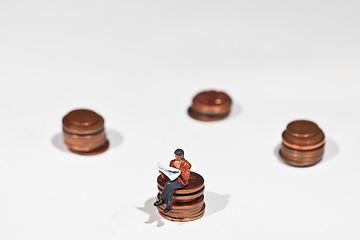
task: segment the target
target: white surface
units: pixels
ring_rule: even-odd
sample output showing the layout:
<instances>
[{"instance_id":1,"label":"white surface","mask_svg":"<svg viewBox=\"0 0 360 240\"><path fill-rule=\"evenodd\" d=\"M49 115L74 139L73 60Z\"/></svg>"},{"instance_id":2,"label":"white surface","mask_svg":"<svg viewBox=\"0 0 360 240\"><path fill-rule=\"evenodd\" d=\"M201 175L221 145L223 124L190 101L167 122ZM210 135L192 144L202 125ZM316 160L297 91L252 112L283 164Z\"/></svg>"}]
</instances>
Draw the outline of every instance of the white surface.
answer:
<instances>
[{"instance_id":1,"label":"white surface","mask_svg":"<svg viewBox=\"0 0 360 240\"><path fill-rule=\"evenodd\" d=\"M2 1L0 5L0 102L1 109L0 140L0 239L68 239L80 240L99 239L157 239L162 238L197 239L360 239L359 149L360 29L359 1L111 1ZM178 146L184 149L186 158L205 179L207 212L203 219L188 223L176 223L161 219L152 205L156 193L157 161L164 162L173 159L173 152ZM293 168L279 161L276 151L286 124L295 119L309 119L316 122L327 135L327 146L324 160L318 165L308 168ZM75 155L65 150L61 137L61 118L76 107L93 109L104 117L111 147L105 154L88 157ZM196 92L212 88L225 90L236 104L229 119L213 123L202 123L187 117L186 110ZM233 168L239 172L233 177L226 173ZM137 174L128 170L141 167Z\"/></svg>"}]
</instances>

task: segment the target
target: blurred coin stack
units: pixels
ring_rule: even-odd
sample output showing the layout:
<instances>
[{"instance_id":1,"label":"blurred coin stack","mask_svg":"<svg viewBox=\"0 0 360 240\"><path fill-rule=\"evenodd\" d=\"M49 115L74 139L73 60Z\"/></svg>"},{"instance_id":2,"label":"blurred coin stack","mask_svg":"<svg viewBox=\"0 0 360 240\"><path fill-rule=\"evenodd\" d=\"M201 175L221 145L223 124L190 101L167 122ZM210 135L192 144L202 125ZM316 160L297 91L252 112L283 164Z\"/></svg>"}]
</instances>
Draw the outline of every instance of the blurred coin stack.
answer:
<instances>
[{"instance_id":1,"label":"blurred coin stack","mask_svg":"<svg viewBox=\"0 0 360 240\"><path fill-rule=\"evenodd\" d=\"M204 121L214 121L223 119L229 115L231 107L231 99L226 93L219 91L212 90L208 91L201 92L194 97L191 107L188 110L188 114L193 118L197 120Z\"/></svg>"},{"instance_id":2,"label":"blurred coin stack","mask_svg":"<svg viewBox=\"0 0 360 240\"><path fill-rule=\"evenodd\" d=\"M292 122L288 124L286 129L282 135L282 145L280 151L280 155L283 160L288 164L293 166L302 167L310 166L315 164L319 162L322 158L324 151L325 140L325 136L322 130L314 123L310 121L302 120L298 120Z\"/></svg>"},{"instance_id":3,"label":"blurred coin stack","mask_svg":"<svg viewBox=\"0 0 360 240\"><path fill-rule=\"evenodd\" d=\"M160 215L169 220L173 221L184 222L196 220L200 218L204 215L205 210L204 195L204 180L202 176L194 172L190 172L189 184L183 188L174 191L173 198L173 203L172 210L166 213L164 212L165 204L157 207ZM159 194L156 196L158 201L165 184L169 180L167 177L163 178L160 176L157 178Z\"/></svg>"},{"instance_id":4,"label":"blurred coin stack","mask_svg":"<svg viewBox=\"0 0 360 240\"><path fill-rule=\"evenodd\" d=\"M85 155L93 155L101 153L108 149L109 143L106 137L104 127L104 120L101 116L94 112L90 110L83 109L80 109L69 112L63 119L63 131L64 141L69 150L75 153Z\"/></svg>"}]
</instances>

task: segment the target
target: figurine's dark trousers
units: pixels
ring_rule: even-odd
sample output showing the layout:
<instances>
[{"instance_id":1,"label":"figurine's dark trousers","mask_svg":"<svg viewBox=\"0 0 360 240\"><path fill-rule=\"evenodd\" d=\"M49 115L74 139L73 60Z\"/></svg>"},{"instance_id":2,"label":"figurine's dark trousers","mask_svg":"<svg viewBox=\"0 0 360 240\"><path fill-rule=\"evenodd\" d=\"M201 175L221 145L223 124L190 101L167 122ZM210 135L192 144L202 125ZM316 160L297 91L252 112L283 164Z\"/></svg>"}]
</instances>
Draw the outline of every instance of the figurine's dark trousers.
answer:
<instances>
[{"instance_id":1,"label":"figurine's dark trousers","mask_svg":"<svg viewBox=\"0 0 360 240\"><path fill-rule=\"evenodd\" d=\"M170 181L166 182L164 188L160 197L161 199L165 200L166 204L167 207L171 207L169 208L172 209L173 195L174 191L177 189L183 188L183 184L178 181L174 180L175 181Z\"/></svg>"}]
</instances>

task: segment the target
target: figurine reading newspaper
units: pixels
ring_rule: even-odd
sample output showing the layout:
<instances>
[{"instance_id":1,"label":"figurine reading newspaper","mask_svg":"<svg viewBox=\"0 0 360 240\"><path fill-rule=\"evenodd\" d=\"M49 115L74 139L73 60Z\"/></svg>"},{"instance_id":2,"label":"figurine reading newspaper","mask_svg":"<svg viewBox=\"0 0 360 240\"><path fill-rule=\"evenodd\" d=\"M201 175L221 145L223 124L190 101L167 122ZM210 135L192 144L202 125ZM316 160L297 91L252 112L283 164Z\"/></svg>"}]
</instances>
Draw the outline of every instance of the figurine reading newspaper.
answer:
<instances>
[{"instance_id":1,"label":"figurine reading newspaper","mask_svg":"<svg viewBox=\"0 0 360 240\"><path fill-rule=\"evenodd\" d=\"M170 180L166 182L166 183L162 192L159 200L154 203L155 206L159 206L166 203L166 208L164 209L164 213L170 212L172 208L173 194L176 189L180 189L188 185L189 183L190 171L191 165L184 157L184 151L181 149L176 149L174 153L175 155L175 159L171 161L169 167L165 167L158 163L158 168L162 175L167 176Z\"/></svg>"},{"instance_id":2,"label":"figurine reading newspaper","mask_svg":"<svg viewBox=\"0 0 360 240\"><path fill-rule=\"evenodd\" d=\"M181 173L182 172L178 169L171 167L165 167L159 163L158 164L158 170L160 171L170 179L170 181L174 181Z\"/></svg>"}]
</instances>

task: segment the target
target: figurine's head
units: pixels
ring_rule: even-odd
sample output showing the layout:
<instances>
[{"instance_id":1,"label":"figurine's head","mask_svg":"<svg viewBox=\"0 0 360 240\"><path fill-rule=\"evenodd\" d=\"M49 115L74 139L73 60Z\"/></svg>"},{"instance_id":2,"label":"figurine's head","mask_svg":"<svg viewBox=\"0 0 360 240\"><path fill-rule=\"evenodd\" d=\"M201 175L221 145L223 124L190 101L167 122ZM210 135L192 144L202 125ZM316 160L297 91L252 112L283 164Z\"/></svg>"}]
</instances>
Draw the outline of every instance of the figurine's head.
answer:
<instances>
[{"instance_id":1,"label":"figurine's head","mask_svg":"<svg viewBox=\"0 0 360 240\"><path fill-rule=\"evenodd\" d=\"M184 151L181 149L176 149L174 153L175 155L176 160L182 160L180 159L184 158Z\"/></svg>"}]
</instances>

